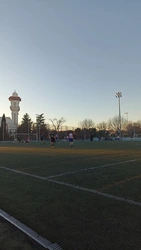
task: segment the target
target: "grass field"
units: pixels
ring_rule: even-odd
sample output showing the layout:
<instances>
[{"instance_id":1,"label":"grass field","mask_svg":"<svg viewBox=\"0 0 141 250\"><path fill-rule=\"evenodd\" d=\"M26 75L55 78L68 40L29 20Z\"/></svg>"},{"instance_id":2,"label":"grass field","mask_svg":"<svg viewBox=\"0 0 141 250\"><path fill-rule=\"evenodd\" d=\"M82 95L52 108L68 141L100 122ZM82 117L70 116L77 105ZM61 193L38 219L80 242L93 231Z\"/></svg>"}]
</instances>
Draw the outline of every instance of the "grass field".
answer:
<instances>
[{"instance_id":1,"label":"grass field","mask_svg":"<svg viewBox=\"0 0 141 250\"><path fill-rule=\"evenodd\" d=\"M4 144L0 143L0 208L31 228L50 241L55 242L65 250L97 250L105 249L109 250L118 249L132 249L136 250L141 249L141 228L140 224L141 218L141 143L133 141L126 142L120 141L86 142L76 141L73 148L70 148L68 142L59 142L55 148L51 148L48 142L45 144L22 144L18 143Z\"/></svg>"}]
</instances>

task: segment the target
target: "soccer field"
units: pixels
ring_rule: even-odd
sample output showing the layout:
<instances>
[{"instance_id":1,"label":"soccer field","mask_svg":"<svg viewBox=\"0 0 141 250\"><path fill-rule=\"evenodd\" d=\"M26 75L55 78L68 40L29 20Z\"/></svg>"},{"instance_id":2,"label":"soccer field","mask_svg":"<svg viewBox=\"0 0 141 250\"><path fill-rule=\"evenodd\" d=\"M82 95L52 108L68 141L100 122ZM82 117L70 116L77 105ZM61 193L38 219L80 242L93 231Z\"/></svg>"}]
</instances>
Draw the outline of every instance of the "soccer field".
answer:
<instances>
[{"instance_id":1,"label":"soccer field","mask_svg":"<svg viewBox=\"0 0 141 250\"><path fill-rule=\"evenodd\" d=\"M126 142L120 141L92 141L76 141L71 149L68 142L61 142L57 143L55 148L50 148L49 141L45 144L32 143L0 144L0 208L34 230L47 239L52 242L56 242L64 250L93 250L106 249L110 250L117 249L141 249L141 229L140 225L141 217L141 143L133 141Z\"/></svg>"}]
</instances>

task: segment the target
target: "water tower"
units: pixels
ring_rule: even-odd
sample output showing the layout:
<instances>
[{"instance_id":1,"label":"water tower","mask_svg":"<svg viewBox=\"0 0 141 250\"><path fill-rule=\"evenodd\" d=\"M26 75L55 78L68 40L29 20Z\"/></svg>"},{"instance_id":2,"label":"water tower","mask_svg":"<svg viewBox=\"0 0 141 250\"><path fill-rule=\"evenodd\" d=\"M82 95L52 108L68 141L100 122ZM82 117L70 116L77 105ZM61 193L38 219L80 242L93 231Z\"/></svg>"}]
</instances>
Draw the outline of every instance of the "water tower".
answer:
<instances>
[{"instance_id":1,"label":"water tower","mask_svg":"<svg viewBox=\"0 0 141 250\"><path fill-rule=\"evenodd\" d=\"M18 115L20 108L19 103L21 100L21 99L16 92L15 90L12 95L12 96L9 97L9 102L10 100L11 104L10 108L11 112L12 126L12 130L16 130L18 125Z\"/></svg>"}]
</instances>

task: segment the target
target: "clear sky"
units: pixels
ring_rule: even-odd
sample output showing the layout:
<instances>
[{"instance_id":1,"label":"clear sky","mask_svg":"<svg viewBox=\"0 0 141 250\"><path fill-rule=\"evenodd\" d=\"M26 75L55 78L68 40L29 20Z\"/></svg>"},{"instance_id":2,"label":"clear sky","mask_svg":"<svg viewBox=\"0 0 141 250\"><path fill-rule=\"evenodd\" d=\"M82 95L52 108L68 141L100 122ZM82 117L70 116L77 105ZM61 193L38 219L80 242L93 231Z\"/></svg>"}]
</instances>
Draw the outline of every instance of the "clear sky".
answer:
<instances>
[{"instance_id":1,"label":"clear sky","mask_svg":"<svg viewBox=\"0 0 141 250\"><path fill-rule=\"evenodd\" d=\"M137 0L47 0L0 0L0 94L0 117L4 112L6 116L11 116L9 97L16 90L22 100L20 104L19 122L25 113L28 113L33 121L35 121L35 114L39 114L44 113L45 118L59 118L63 116L67 120L66 125L77 126L79 122L86 118L91 119L96 123L107 121L118 114L118 101L115 96L116 92L120 91L124 95L121 99L121 114L126 117L125 112L128 112L129 120L138 121L141 117L141 12L141 1Z\"/></svg>"}]
</instances>

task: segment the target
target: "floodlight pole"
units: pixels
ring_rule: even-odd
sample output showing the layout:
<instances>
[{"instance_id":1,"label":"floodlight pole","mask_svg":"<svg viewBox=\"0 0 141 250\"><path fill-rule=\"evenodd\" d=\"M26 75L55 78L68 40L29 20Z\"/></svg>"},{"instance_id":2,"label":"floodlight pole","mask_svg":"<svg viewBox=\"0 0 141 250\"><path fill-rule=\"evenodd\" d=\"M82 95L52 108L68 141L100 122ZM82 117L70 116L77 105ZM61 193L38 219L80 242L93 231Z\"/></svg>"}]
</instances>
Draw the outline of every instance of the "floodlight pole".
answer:
<instances>
[{"instance_id":1,"label":"floodlight pole","mask_svg":"<svg viewBox=\"0 0 141 250\"><path fill-rule=\"evenodd\" d=\"M3 142L4 140L4 120L3 122Z\"/></svg>"},{"instance_id":2,"label":"floodlight pole","mask_svg":"<svg viewBox=\"0 0 141 250\"><path fill-rule=\"evenodd\" d=\"M117 92L116 94L116 98L118 98L119 102L118 100L119 106L119 128L120 138L121 136L121 114L120 101L121 96L122 98L122 93L121 92Z\"/></svg>"},{"instance_id":3,"label":"floodlight pole","mask_svg":"<svg viewBox=\"0 0 141 250\"><path fill-rule=\"evenodd\" d=\"M128 123L128 112L123 113L127 115L127 125Z\"/></svg>"},{"instance_id":4,"label":"floodlight pole","mask_svg":"<svg viewBox=\"0 0 141 250\"><path fill-rule=\"evenodd\" d=\"M40 139L40 122L39 124L39 141Z\"/></svg>"},{"instance_id":5,"label":"floodlight pole","mask_svg":"<svg viewBox=\"0 0 141 250\"><path fill-rule=\"evenodd\" d=\"M67 140L67 135L68 127L66 125L66 138Z\"/></svg>"},{"instance_id":6,"label":"floodlight pole","mask_svg":"<svg viewBox=\"0 0 141 250\"><path fill-rule=\"evenodd\" d=\"M29 119L28 121L28 142L29 140Z\"/></svg>"},{"instance_id":7,"label":"floodlight pole","mask_svg":"<svg viewBox=\"0 0 141 250\"><path fill-rule=\"evenodd\" d=\"M38 132L37 129L38 127L37 124L38 126L37 119L38 114L34 114L36 115L36 141L38 141Z\"/></svg>"}]
</instances>

